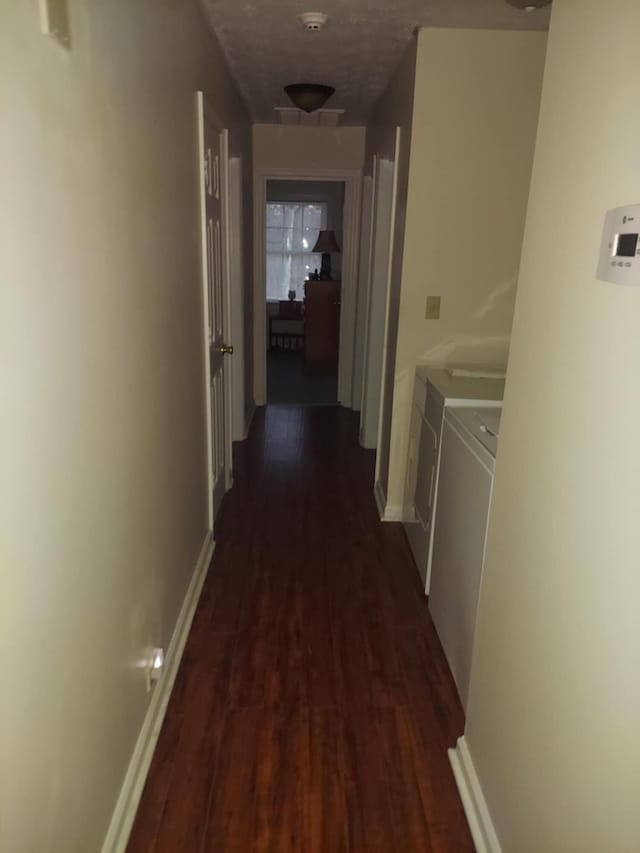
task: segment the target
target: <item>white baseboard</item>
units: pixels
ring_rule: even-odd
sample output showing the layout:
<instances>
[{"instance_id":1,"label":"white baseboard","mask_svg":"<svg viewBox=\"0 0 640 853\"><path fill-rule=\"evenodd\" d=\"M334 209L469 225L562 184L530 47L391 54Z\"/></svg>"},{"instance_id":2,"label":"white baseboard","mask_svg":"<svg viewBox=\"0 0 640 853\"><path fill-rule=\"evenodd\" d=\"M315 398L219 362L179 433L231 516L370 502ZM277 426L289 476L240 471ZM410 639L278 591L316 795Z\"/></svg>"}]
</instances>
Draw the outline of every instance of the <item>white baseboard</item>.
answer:
<instances>
[{"instance_id":1,"label":"white baseboard","mask_svg":"<svg viewBox=\"0 0 640 853\"><path fill-rule=\"evenodd\" d=\"M449 758L463 805L477 853L502 853L502 849L493 824L466 741L464 736L458 739L456 749L449 749Z\"/></svg>"},{"instance_id":2,"label":"white baseboard","mask_svg":"<svg viewBox=\"0 0 640 853\"><path fill-rule=\"evenodd\" d=\"M400 505L395 505L387 504L385 510L384 516L382 520L386 522L401 522L405 521L405 508Z\"/></svg>"},{"instance_id":3,"label":"white baseboard","mask_svg":"<svg viewBox=\"0 0 640 853\"><path fill-rule=\"evenodd\" d=\"M102 853L124 853L127 844L166 711L188 635L214 549L214 543L209 532L203 543L165 658L165 669L153 692L116 805L102 849Z\"/></svg>"},{"instance_id":4,"label":"white baseboard","mask_svg":"<svg viewBox=\"0 0 640 853\"><path fill-rule=\"evenodd\" d=\"M379 480L376 480L374 487L374 495L380 519L384 521L384 516L386 508L386 496L383 488Z\"/></svg>"},{"instance_id":5,"label":"white baseboard","mask_svg":"<svg viewBox=\"0 0 640 853\"><path fill-rule=\"evenodd\" d=\"M244 439L245 441L248 437L253 420L256 410L256 405L252 402L246 411L245 416L245 422Z\"/></svg>"},{"instance_id":6,"label":"white baseboard","mask_svg":"<svg viewBox=\"0 0 640 853\"><path fill-rule=\"evenodd\" d=\"M381 521L386 522L400 522L405 520L405 510L403 506L387 504L387 500L384 490L380 481L376 480L374 488L374 494L379 515Z\"/></svg>"},{"instance_id":7,"label":"white baseboard","mask_svg":"<svg viewBox=\"0 0 640 853\"><path fill-rule=\"evenodd\" d=\"M367 438L365 430L363 426L359 433L359 443L362 448L366 450L376 450L376 446L375 442L367 442Z\"/></svg>"}]
</instances>

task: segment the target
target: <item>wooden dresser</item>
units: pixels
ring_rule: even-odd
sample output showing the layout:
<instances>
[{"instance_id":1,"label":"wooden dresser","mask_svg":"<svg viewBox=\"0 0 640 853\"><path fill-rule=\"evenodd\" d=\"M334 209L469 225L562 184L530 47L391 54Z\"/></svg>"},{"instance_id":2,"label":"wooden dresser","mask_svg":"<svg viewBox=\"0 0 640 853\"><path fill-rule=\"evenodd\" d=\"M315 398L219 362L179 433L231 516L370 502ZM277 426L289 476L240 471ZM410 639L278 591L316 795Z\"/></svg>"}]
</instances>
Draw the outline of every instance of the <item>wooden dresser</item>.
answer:
<instances>
[{"instance_id":1,"label":"wooden dresser","mask_svg":"<svg viewBox=\"0 0 640 853\"><path fill-rule=\"evenodd\" d=\"M337 371L338 364L341 290L341 282L332 280L305 281L305 309L304 313L305 335L304 351L305 355L305 368L311 372L320 372L333 373Z\"/></svg>"}]
</instances>

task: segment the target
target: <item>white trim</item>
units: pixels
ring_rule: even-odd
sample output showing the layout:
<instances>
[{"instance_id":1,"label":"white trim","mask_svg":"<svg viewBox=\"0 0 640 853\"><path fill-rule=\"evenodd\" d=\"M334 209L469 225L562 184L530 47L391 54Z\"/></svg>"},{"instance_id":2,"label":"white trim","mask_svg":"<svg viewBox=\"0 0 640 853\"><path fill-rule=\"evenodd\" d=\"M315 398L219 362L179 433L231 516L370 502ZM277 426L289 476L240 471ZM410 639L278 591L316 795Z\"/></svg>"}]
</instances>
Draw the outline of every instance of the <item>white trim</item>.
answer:
<instances>
[{"instance_id":1,"label":"white trim","mask_svg":"<svg viewBox=\"0 0 640 853\"><path fill-rule=\"evenodd\" d=\"M266 332L265 213L267 180L325 181L343 182L345 186L342 245L342 282L338 379L338 402L347 407L353 406L352 388L358 279L358 261L361 203L361 170L333 170L308 168L303 170L255 168L254 174L254 399L257 406L267 405L266 359Z\"/></svg>"},{"instance_id":2,"label":"white trim","mask_svg":"<svg viewBox=\"0 0 640 853\"><path fill-rule=\"evenodd\" d=\"M200 220L201 266L202 286L202 301L203 307L202 320L204 375L206 448L207 458L207 502L209 531L212 536L214 519L213 498L212 461L211 426L211 380L210 373L208 312L209 298L207 278L208 257L207 259L206 201L203 189L205 185L205 154L204 95L203 91L196 91L197 126L198 172L198 193Z\"/></svg>"},{"instance_id":3,"label":"white trim","mask_svg":"<svg viewBox=\"0 0 640 853\"><path fill-rule=\"evenodd\" d=\"M386 507L386 497L381 482L376 479L374 486L374 495L380 520L384 520L384 518Z\"/></svg>"},{"instance_id":4,"label":"white trim","mask_svg":"<svg viewBox=\"0 0 640 853\"><path fill-rule=\"evenodd\" d=\"M254 404L252 402L249 408L245 417L245 427L243 439L244 441L248 438L251 427L255 414L257 406Z\"/></svg>"},{"instance_id":5,"label":"white trim","mask_svg":"<svg viewBox=\"0 0 640 853\"><path fill-rule=\"evenodd\" d=\"M204 540L189 586L176 623L165 659L165 670L155 687L131 758L102 849L102 853L121 853L125 851L168 704L191 625L214 550L214 543L208 532Z\"/></svg>"},{"instance_id":6,"label":"white trim","mask_svg":"<svg viewBox=\"0 0 640 853\"><path fill-rule=\"evenodd\" d=\"M386 522L400 522L405 520L406 513L404 507L400 505L392 505L388 504L383 484L377 479L374 486L374 495L379 516L381 521Z\"/></svg>"},{"instance_id":7,"label":"white trim","mask_svg":"<svg viewBox=\"0 0 640 853\"><path fill-rule=\"evenodd\" d=\"M448 750L449 758L477 853L502 853L502 849L491 818L469 750L464 735L458 739L456 748Z\"/></svg>"},{"instance_id":8,"label":"white trim","mask_svg":"<svg viewBox=\"0 0 640 853\"><path fill-rule=\"evenodd\" d=\"M376 444L376 451L375 474L376 480L380 475L380 461L381 453L385 453L387 457L387 468L389 468L389 462L390 446L384 446L382 441L385 422L385 400L387 388L386 380L389 340L389 325L391 300L393 263L394 259L397 202L401 137L401 127L396 127L395 140L394 161L392 177L390 222L389 223L389 250L387 264L384 327L382 345L382 361L380 379L380 395ZM388 403L392 407L393 398ZM393 389L391 389L391 397L393 397ZM389 419L391 419L391 412L389 412Z\"/></svg>"},{"instance_id":9,"label":"white trim","mask_svg":"<svg viewBox=\"0 0 640 853\"><path fill-rule=\"evenodd\" d=\"M231 324L228 342L234 346L234 354L230 360L232 376L231 390L232 436L233 441L242 440L244 435L245 407L245 344L244 337L246 282L246 274L243 251L243 214L242 179L243 162L240 156L228 158L229 224L229 267Z\"/></svg>"},{"instance_id":10,"label":"white trim","mask_svg":"<svg viewBox=\"0 0 640 853\"><path fill-rule=\"evenodd\" d=\"M405 520L405 508L400 505L391 505L387 504L387 500L384 488L379 480L375 480L374 495L380 520L384 522L401 522Z\"/></svg>"},{"instance_id":11,"label":"white trim","mask_svg":"<svg viewBox=\"0 0 640 853\"><path fill-rule=\"evenodd\" d=\"M338 402L349 408L353 408L353 370L356 335L356 320L359 262L359 249L362 179L362 173L359 169L352 178L345 181L345 192L342 236L343 244L341 303L340 348L338 383Z\"/></svg>"},{"instance_id":12,"label":"white trim","mask_svg":"<svg viewBox=\"0 0 640 853\"><path fill-rule=\"evenodd\" d=\"M406 519L406 514L404 506L387 504L382 521L387 522L404 522Z\"/></svg>"},{"instance_id":13,"label":"white trim","mask_svg":"<svg viewBox=\"0 0 640 853\"><path fill-rule=\"evenodd\" d=\"M225 127L220 132L220 170L223 249L222 267L223 275L223 307L224 311L223 322L224 342L228 344L231 340L232 328L232 322L231 267L230 202L229 167L229 134ZM232 452L233 432L233 416L232 409L233 387L233 376L231 360L231 356L225 359L223 363L225 391L224 395L225 447L225 483L226 491L231 490L233 483L233 456Z\"/></svg>"},{"instance_id":14,"label":"white trim","mask_svg":"<svg viewBox=\"0 0 640 853\"><path fill-rule=\"evenodd\" d=\"M374 161L375 175L372 248L368 293L365 355L363 377L363 394L361 410L361 445L367 449L376 449L375 477L380 478L380 440L383 409L391 284L390 273L394 249L394 236L398 159L376 157ZM396 145L400 136L396 133Z\"/></svg>"},{"instance_id":15,"label":"white trim","mask_svg":"<svg viewBox=\"0 0 640 853\"><path fill-rule=\"evenodd\" d=\"M366 263L366 271L364 317L364 333L361 398L360 403L360 443L364 448L364 439L365 431L363 418L366 408L365 402L369 343L369 321L373 267L376 215L376 206L378 202L378 190L377 177L379 156L374 153L372 162L371 211L368 233L368 248L366 262L361 257L361 263Z\"/></svg>"},{"instance_id":16,"label":"white trim","mask_svg":"<svg viewBox=\"0 0 640 853\"><path fill-rule=\"evenodd\" d=\"M373 218L373 180L371 176L363 175L361 195L361 220L358 281L356 304L356 324L355 335L352 396L353 400L352 409L361 412L364 384L364 366L367 330L368 297L370 274L370 263L373 246L372 234Z\"/></svg>"}]
</instances>

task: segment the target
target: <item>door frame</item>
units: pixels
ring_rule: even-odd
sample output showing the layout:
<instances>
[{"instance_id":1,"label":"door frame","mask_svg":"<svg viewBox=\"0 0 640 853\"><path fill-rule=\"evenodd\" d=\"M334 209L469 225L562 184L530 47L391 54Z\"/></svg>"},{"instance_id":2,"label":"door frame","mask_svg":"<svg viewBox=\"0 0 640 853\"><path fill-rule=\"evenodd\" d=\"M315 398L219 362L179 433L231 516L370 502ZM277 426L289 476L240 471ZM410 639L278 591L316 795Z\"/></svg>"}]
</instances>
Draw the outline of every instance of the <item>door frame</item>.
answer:
<instances>
[{"instance_id":1,"label":"door frame","mask_svg":"<svg viewBox=\"0 0 640 853\"><path fill-rule=\"evenodd\" d=\"M360 421L360 443L364 448L376 450L376 482L380 471L380 441L384 409L385 385L388 357L389 319L394 247L399 159L400 127L394 130L394 159L374 155L373 166L373 205L367 293L365 349L363 376L363 390ZM386 244L386 256L382 259L376 258L376 245L379 250ZM381 190L380 181L387 166L389 181ZM383 227L383 234L378 233ZM385 244L379 241L385 239Z\"/></svg>"},{"instance_id":2,"label":"door frame","mask_svg":"<svg viewBox=\"0 0 640 853\"><path fill-rule=\"evenodd\" d=\"M396 228L397 206L402 129L398 126L395 131L395 143L391 195L391 207L389 231L389 250L386 275L386 286L382 358L380 398L376 447L375 478L376 487L380 484L381 464L382 452L387 454L387 466L391 447L385 447L383 440L383 433L385 429L385 415L391 420L393 399L394 377L387 375L390 356L389 347L391 299L394 282L393 277L394 256L396 241ZM400 293L400 283L398 283L398 300ZM383 487L386 495L387 483ZM395 364L395 350L393 354Z\"/></svg>"},{"instance_id":3,"label":"door frame","mask_svg":"<svg viewBox=\"0 0 640 853\"><path fill-rule=\"evenodd\" d=\"M368 294L371 260L373 248L372 239L376 158L374 154L373 176L363 174L361 185L361 209L358 284L356 311L356 331L354 351L353 378L353 409L361 413L364 390L364 375L366 354L368 313Z\"/></svg>"},{"instance_id":4,"label":"door frame","mask_svg":"<svg viewBox=\"0 0 640 853\"><path fill-rule=\"evenodd\" d=\"M229 270L231 323L230 330L230 341L234 347L234 353L231 362L231 370L233 378L231 392L232 441L240 441L246 438L245 359L245 312L244 308L245 288L245 268L243 252L244 239L243 226L243 162L241 156L230 156L228 160L229 236L230 257Z\"/></svg>"},{"instance_id":5,"label":"door frame","mask_svg":"<svg viewBox=\"0 0 640 853\"><path fill-rule=\"evenodd\" d=\"M198 167L198 206L200 222L202 303L202 335L204 370L204 386L207 474L207 514L209 531L213 536L214 520L212 466L211 392L211 376L209 354L209 292L207 278L207 220L205 195L203 191L205 184L205 111L220 135L220 173L222 248L222 269L224 309L223 318L223 333L227 341L231 330L230 241L229 214L229 156L228 133L215 108L202 90L196 90ZM225 387L224 404L225 438L225 490L229 490L233 484L232 463L232 370L228 357L223 366Z\"/></svg>"},{"instance_id":6,"label":"door frame","mask_svg":"<svg viewBox=\"0 0 640 853\"><path fill-rule=\"evenodd\" d=\"M373 261L378 189L377 185L378 175L378 155L374 154L372 158L371 191L369 225L368 229L366 249L366 275L363 287L364 332L362 362L362 371L360 397L360 406L359 441L364 447L364 428L363 419L366 413L365 406L366 387L368 375L368 361L370 344L369 339L369 320L371 297L371 287L373 275Z\"/></svg>"},{"instance_id":7,"label":"door frame","mask_svg":"<svg viewBox=\"0 0 640 853\"><path fill-rule=\"evenodd\" d=\"M267 404L266 265L266 225L267 181L274 180L339 182L345 185L342 244L342 282L338 379L338 403L349 408L353 407L353 372L358 281L358 259L360 224L362 170L293 169L254 169L254 396L257 407Z\"/></svg>"}]
</instances>

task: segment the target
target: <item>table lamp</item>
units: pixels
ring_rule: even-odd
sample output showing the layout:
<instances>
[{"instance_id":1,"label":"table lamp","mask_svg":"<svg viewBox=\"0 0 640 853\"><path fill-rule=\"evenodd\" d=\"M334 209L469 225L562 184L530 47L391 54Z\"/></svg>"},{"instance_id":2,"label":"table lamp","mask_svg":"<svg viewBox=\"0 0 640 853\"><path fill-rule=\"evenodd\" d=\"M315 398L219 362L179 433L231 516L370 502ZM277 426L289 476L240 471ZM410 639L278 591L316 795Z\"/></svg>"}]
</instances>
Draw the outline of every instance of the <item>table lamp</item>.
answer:
<instances>
[{"instance_id":1,"label":"table lamp","mask_svg":"<svg viewBox=\"0 0 640 853\"><path fill-rule=\"evenodd\" d=\"M331 280L331 253L337 252L341 251L336 240L334 230L321 230L315 245L312 250L315 253L322 253L320 277L323 280Z\"/></svg>"}]
</instances>

